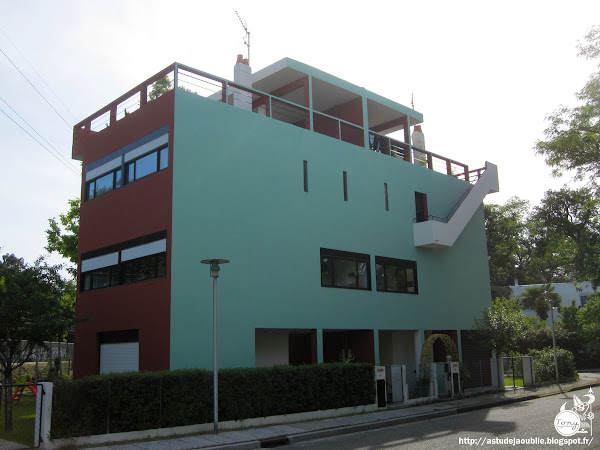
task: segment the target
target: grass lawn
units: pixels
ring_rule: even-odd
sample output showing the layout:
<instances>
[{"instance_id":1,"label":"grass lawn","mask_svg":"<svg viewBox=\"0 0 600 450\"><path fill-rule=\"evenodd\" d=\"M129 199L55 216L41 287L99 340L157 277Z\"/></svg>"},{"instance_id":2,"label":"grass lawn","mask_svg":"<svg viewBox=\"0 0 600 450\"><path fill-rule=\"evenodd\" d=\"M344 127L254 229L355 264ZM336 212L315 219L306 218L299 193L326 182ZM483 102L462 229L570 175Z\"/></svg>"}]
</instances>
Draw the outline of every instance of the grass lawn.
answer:
<instances>
[{"instance_id":1,"label":"grass lawn","mask_svg":"<svg viewBox=\"0 0 600 450\"><path fill-rule=\"evenodd\" d=\"M511 377L506 377L504 378L505 384L505 386L512 386L523 387L523 379L515 376L513 385L513 378Z\"/></svg>"},{"instance_id":2,"label":"grass lawn","mask_svg":"<svg viewBox=\"0 0 600 450\"><path fill-rule=\"evenodd\" d=\"M13 430L9 432L5 430L4 423L4 398L2 401L0 415L0 438L3 439L16 442L32 447L34 443L35 417L36 409L36 399L29 391L29 394L24 394L19 403L13 404Z\"/></svg>"}]
</instances>

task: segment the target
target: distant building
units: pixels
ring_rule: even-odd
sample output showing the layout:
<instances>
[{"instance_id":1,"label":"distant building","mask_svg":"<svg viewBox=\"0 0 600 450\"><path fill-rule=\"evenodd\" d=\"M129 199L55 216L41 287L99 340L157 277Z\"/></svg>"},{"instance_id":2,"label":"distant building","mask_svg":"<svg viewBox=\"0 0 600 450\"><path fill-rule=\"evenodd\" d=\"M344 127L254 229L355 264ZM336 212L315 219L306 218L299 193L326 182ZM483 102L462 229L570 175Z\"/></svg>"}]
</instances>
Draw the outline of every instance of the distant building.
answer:
<instances>
[{"instance_id":1,"label":"distant building","mask_svg":"<svg viewBox=\"0 0 600 450\"><path fill-rule=\"evenodd\" d=\"M584 306L588 299L589 295L595 292L590 282L568 282L564 283L553 283L554 290L553 292L561 296L561 306L570 306L574 300L576 306ZM519 285L511 286L510 288L512 296L519 297L527 288L534 287L540 287L544 285L540 284L533 284L531 285ZM532 310L524 310L524 313L529 316L537 316L536 312ZM554 316L556 320L560 320L560 313ZM550 325L550 318L547 319L547 324Z\"/></svg>"},{"instance_id":2,"label":"distant building","mask_svg":"<svg viewBox=\"0 0 600 450\"><path fill-rule=\"evenodd\" d=\"M434 332L450 334L464 360L470 357L466 345L474 317L490 304L490 288L482 201L488 193L498 191L497 168L491 162L479 170L414 145L413 132L424 147L419 112L302 63L286 58L252 74L247 61L237 60L234 83L175 62L74 127L73 157L83 162L82 194L76 316L89 319L76 325L75 377L113 371L212 368L212 281L202 259L225 258L232 262L222 267L219 284L219 358L221 367L299 364L338 361L341 352L351 350L356 360L379 364L406 364L413 375L425 339ZM150 101L153 84L168 75L177 87ZM458 125L449 145L457 147L461 118L448 118Z\"/></svg>"}]
</instances>

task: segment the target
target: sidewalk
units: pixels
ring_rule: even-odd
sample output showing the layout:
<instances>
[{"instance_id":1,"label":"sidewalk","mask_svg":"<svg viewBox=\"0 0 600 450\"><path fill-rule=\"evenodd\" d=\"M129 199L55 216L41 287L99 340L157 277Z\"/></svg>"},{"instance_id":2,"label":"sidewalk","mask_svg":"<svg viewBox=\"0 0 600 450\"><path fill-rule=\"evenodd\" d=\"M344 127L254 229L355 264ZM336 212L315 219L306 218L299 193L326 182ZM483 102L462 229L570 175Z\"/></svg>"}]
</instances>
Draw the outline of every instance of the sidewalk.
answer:
<instances>
[{"instance_id":1,"label":"sidewalk","mask_svg":"<svg viewBox=\"0 0 600 450\"><path fill-rule=\"evenodd\" d=\"M482 394L474 390L467 396L460 399L443 400L424 405L406 407L391 405L386 409L374 412L342 417L263 427L222 432L218 434L203 434L194 436L93 447L98 450L135 450L198 449L202 448L219 449L254 449L310 440L424 420L498 406L557 394L587 387L600 385L600 373L580 373L580 381L569 383L565 383L560 386L553 385L526 389L511 389L504 392L486 393Z\"/></svg>"}]
</instances>

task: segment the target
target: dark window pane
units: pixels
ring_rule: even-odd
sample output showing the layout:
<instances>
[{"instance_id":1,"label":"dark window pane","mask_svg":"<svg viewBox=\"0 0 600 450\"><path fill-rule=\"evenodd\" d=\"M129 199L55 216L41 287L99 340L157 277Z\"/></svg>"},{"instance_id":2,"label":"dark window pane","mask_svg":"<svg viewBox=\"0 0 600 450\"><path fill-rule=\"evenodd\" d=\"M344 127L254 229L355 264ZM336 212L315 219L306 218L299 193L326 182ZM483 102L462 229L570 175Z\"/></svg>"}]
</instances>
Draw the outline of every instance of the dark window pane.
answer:
<instances>
[{"instance_id":1,"label":"dark window pane","mask_svg":"<svg viewBox=\"0 0 600 450\"><path fill-rule=\"evenodd\" d=\"M126 183L129 183L134 181L135 179L135 163L132 163L128 165L126 171L127 169Z\"/></svg>"},{"instance_id":2,"label":"dark window pane","mask_svg":"<svg viewBox=\"0 0 600 450\"><path fill-rule=\"evenodd\" d=\"M157 277L167 276L166 275L167 260L166 253L162 253L157 255L156 254L157 260Z\"/></svg>"},{"instance_id":3,"label":"dark window pane","mask_svg":"<svg viewBox=\"0 0 600 450\"><path fill-rule=\"evenodd\" d=\"M416 293L417 291L416 278L415 269L411 268L407 268L406 271L406 292L412 293Z\"/></svg>"},{"instance_id":4,"label":"dark window pane","mask_svg":"<svg viewBox=\"0 0 600 450\"><path fill-rule=\"evenodd\" d=\"M88 200L94 198L95 190L95 181L91 181L93 182L88 183L87 190L87 198Z\"/></svg>"},{"instance_id":5,"label":"dark window pane","mask_svg":"<svg viewBox=\"0 0 600 450\"><path fill-rule=\"evenodd\" d=\"M122 172L119 168L115 173L115 187L117 188L122 186Z\"/></svg>"},{"instance_id":6,"label":"dark window pane","mask_svg":"<svg viewBox=\"0 0 600 450\"><path fill-rule=\"evenodd\" d=\"M168 167L168 147L165 148L160 150L160 160L159 171Z\"/></svg>"},{"instance_id":7,"label":"dark window pane","mask_svg":"<svg viewBox=\"0 0 600 450\"><path fill-rule=\"evenodd\" d=\"M113 180L114 174L112 172L96 180L96 185L95 196L99 196L112 190L113 188Z\"/></svg>"},{"instance_id":8,"label":"dark window pane","mask_svg":"<svg viewBox=\"0 0 600 450\"><path fill-rule=\"evenodd\" d=\"M385 266L383 265L377 264L376 267L376 276L377 290L380 291L385 291Z\"/></svg>"},{"instance_id":9,"label":"dark window pane","mask_svg":"<svg viewBox=\"0 0 600 450\"><path fill-rule=\"evenodd\" d=\"M406 279L405 268L391 265L386 266L387 290L389 291L402 292L406 292Z\"/></svg>"},{"instance_id":10,"label":"dark window pane","mask_svg":"<svg viewBox=\"0 0 600 450\"><path fill-rule=\"evenodd\" d=\"M333 286L332 275L332 271L331 258L327 257L321 257L321 286Z\"/></svg>"},{"instance_id":11,"label":"dark window pane","mask_svg":"<svg viewBox=\"0 0 600 450\"><path fill-rule=\"evenodd\" d=\"M91 288L94 289L102 288L110 286L110 266L109 267L97 269L92 272L92 284Z\"/></svg>"},{"instance_id":12,"label":"dark window pane","mask_svg":"<svg viewBox=\"0 0 600 450\"><path fill-rule=\"evenodd\" d=\"M82 275L83 278L82 283L83 287L83 291L86 291L91 289L91 278L92 278L90 273L85 273L83 274Z\"/></svg>"},{"instance_id":13,"label":"dark window pane","mask_svg":"<svg viewBox=\"0 0 600 450\"><path fill-rule=\"evenodd\" d=\"M357 262L352 260L347 260L335 258L333 260L334 282L335 287L347 287L356 288L358 287Z\"/></svg>"},{"instance_id":14,"label":"dark window pane","mask_svg":"<svg viewBox=\"0 0 600 450\"><path fill-rule=\"evenodd\" d=\"M369 287L368 284L368 264L365 262L357 262L357 274L358 278L357 280L358 284L357 287L361 289L366 289Z\"/></svg>"},{"instance_id":15,"label":"dark window pane","mask_svg":"<svg viewBox=\"0 0 600 450\"><path fill-rule=\"evenodd\" d=\"M157 171L157 151L150 154L139 159L135 163L136 167L135 172L135 179L137 180L141 178Z\"/></svg>"}]
</instances>

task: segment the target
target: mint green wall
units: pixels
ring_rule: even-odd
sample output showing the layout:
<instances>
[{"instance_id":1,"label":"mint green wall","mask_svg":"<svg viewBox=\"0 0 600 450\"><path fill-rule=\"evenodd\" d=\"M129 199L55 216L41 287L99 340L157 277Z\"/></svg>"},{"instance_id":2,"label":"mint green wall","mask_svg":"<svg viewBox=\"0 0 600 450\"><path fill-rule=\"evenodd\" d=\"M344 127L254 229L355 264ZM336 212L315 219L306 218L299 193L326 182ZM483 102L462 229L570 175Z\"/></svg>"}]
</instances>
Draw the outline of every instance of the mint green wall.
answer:
<instances>
[{"instance_id":1,"label":"mint green wall","mask_svg":"<svg viewBox=\"0 0 600 450\"><path fill-rule=\"evenodd\" d=\"M451 249L416 249L413 242L414 191L428 193L429 214L445 216L467 187L464 182L390 157L176 89L173 162L174 177L173 196L171 330L171 368L212 367L212 283L207 266L199 261L208 258L227 258L232 262L223 266L219 280L219 366L254 366L254 328L383 329L470 329L474 318L491 300L482 207ZM414 260L418 263L419 295L326 288L320 286L320 247L371 254L372 285L375 280L374 255ZM342 171L348 171L349 202L343 200ZM308 161L309 193L303 191L303 159ZM385 211L383 183L388 183L390 211ZM443 155L445 149L432 149Z\"/></svg>"}]
</instances>

